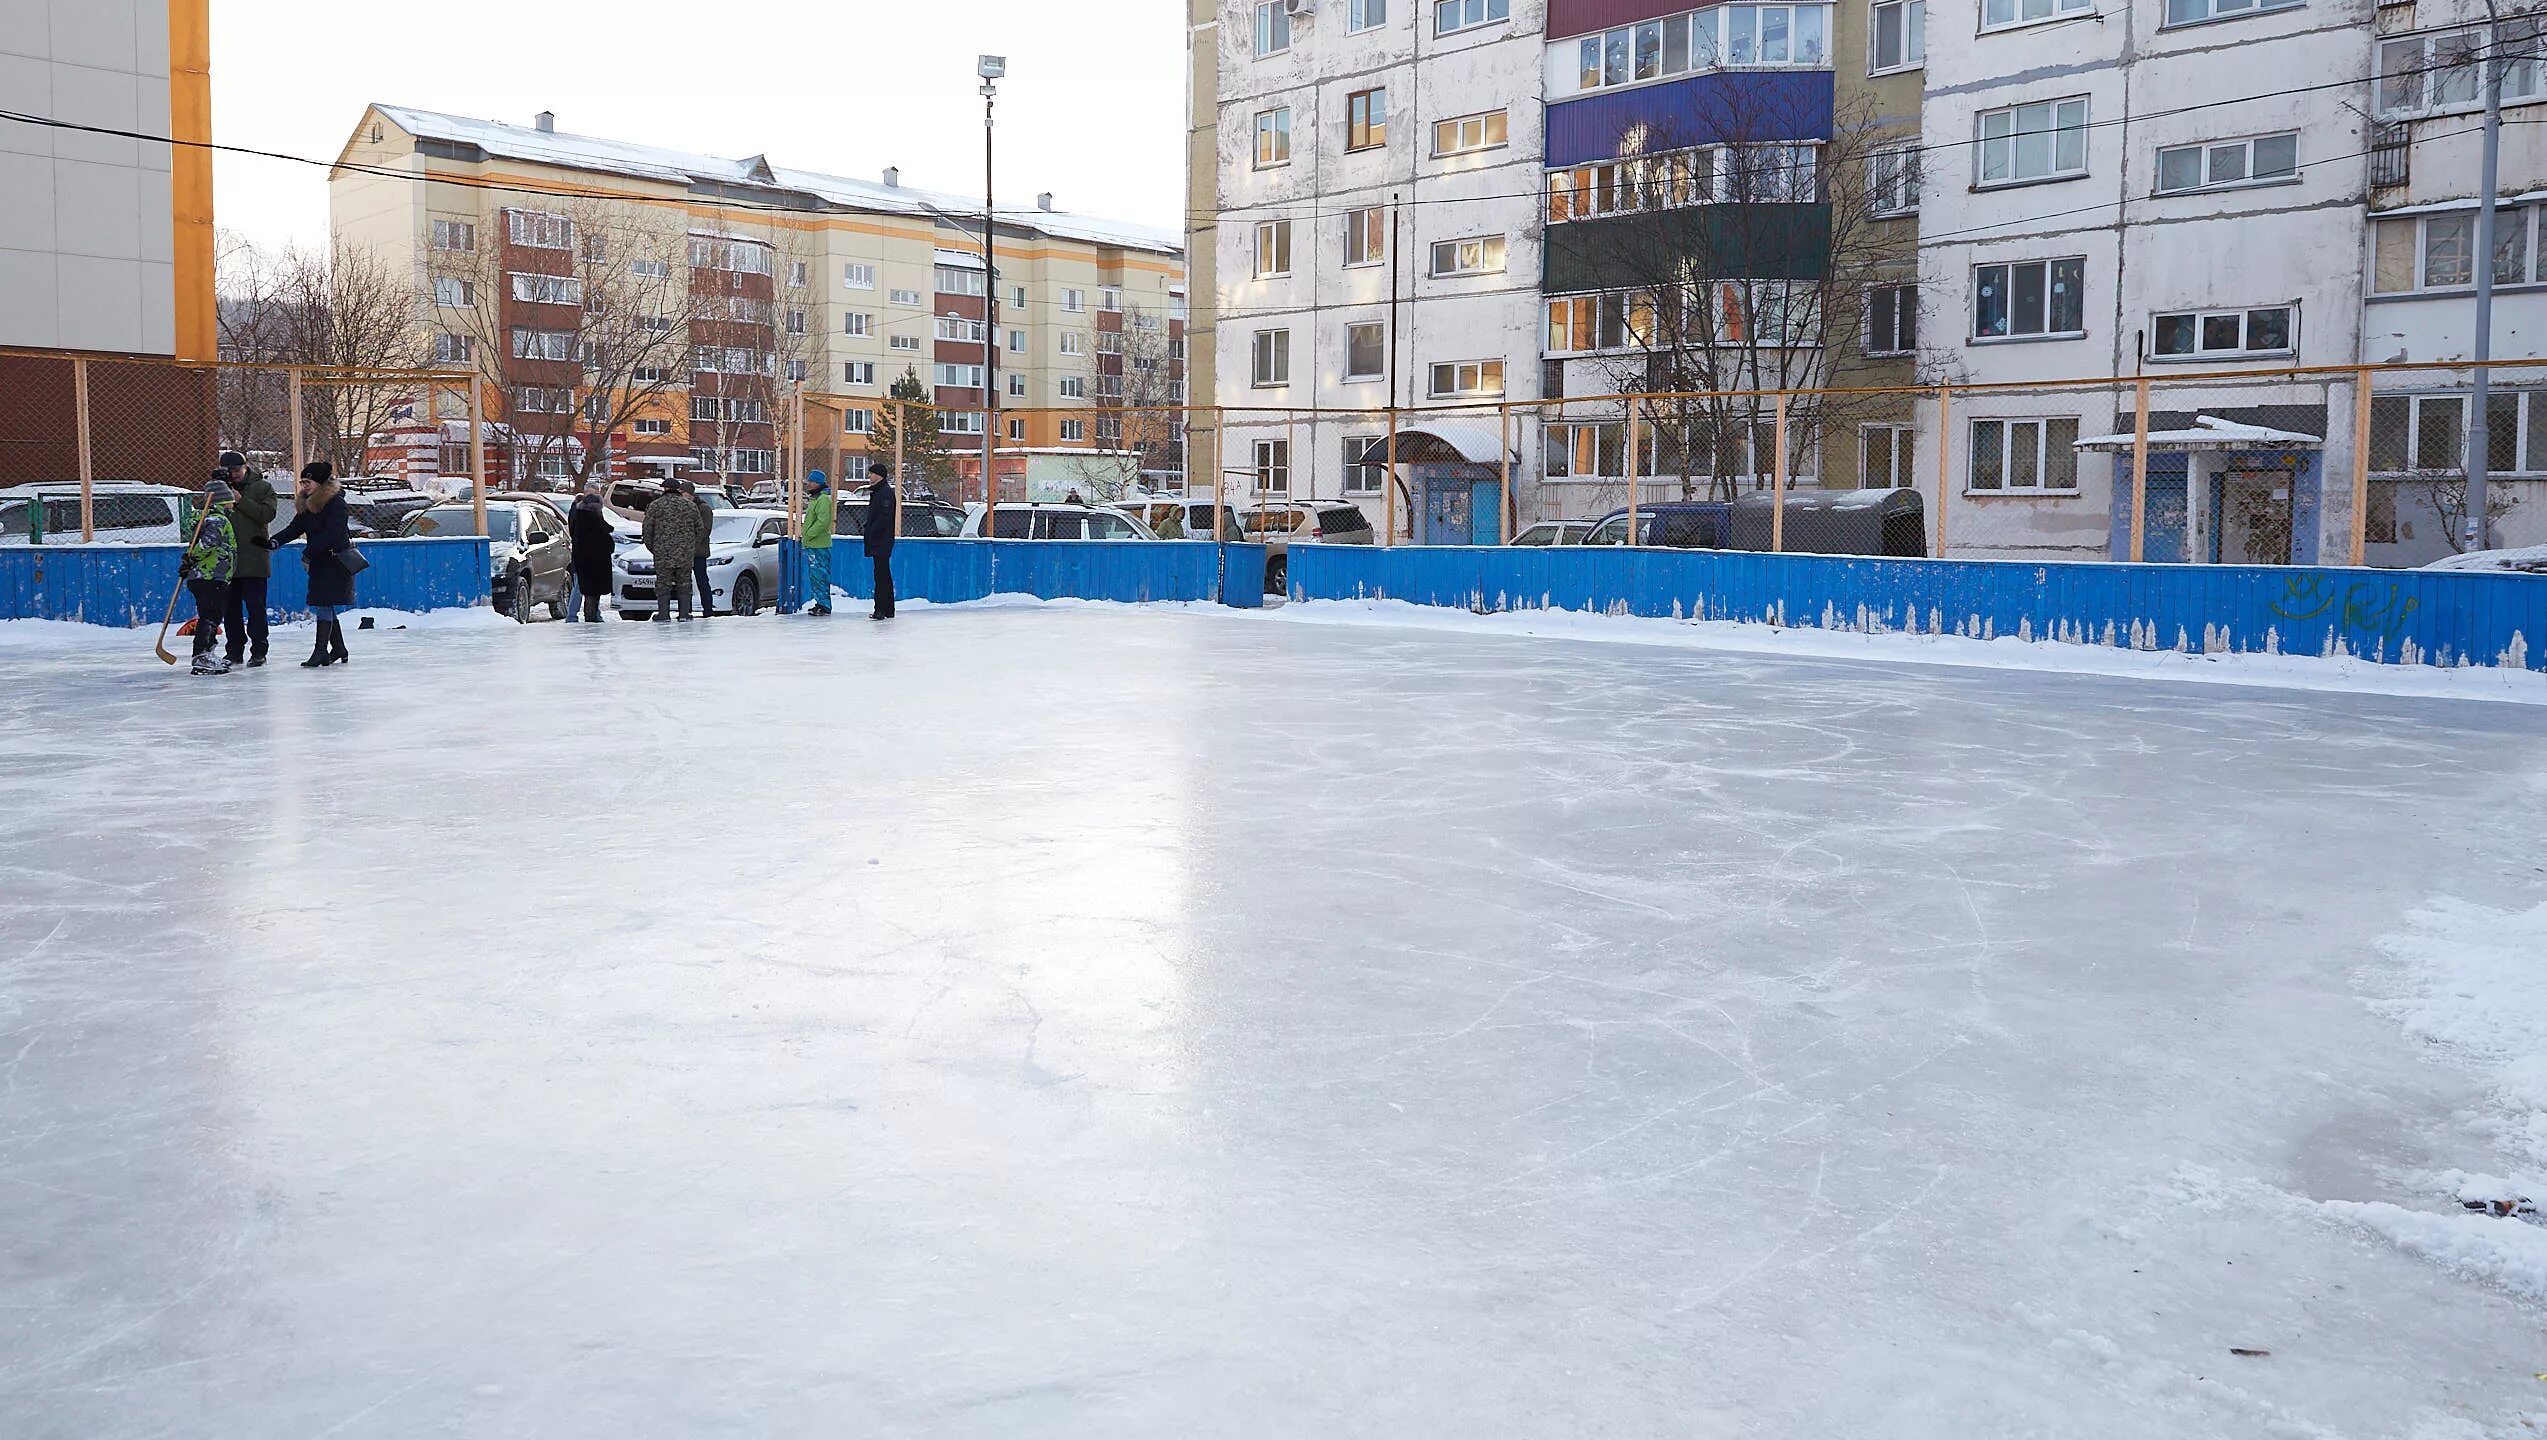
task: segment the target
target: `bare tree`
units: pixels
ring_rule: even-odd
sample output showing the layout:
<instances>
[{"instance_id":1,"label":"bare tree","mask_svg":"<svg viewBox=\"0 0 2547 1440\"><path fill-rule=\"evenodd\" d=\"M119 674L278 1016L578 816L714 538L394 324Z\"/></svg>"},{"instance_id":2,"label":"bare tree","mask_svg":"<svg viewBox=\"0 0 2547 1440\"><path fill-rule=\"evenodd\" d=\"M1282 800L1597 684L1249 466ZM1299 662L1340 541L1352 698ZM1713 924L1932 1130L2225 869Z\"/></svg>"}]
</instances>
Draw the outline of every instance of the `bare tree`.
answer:
<instances>
[{"instance_id":1,"label":"bare tree","mask_svg":"<svg viewBox=\"0 0 2547 1440\"><path fill-rule=\"evenodd\" d=\"M1090 408L1085 412L1091 451L1072 461L1072 472L1081 489L1093 499L1112 500L1143 487L1144 476L1183 471L1184 450L1181 363L1175 356L1166 318L1132 306L1124 312L1121 332L1103 332Z\"/></svg>"},{"instance_id":2,"label":"bare tree","mask_svg":"<svg viewBox=\"0 0 2547 1440\"><path fill-rule=\"evenodd\" d=\"M1912 243L1904 228L1880 224L1908 163L1899 136L1862 105L1843 110L1820 143L1792 138L1815 134L1814 99L1801 90L1728 86L1686 134L1649 128L1634 155L1553 175L1546 236L1553 271L1597 280L1599 289L1550 300L1551 348L1596 356L1595 367L1611 392L1667 396L1645 407L1638 471L1687 498L1725 499L1774 472L1775 393L1827 388L1833 366L1863 352L1870 306L1895 302ZM1787 406L1789 474L1808 474L1826 435L1838 435L1868 402L1841 396L1797 396ZM1602 474L1623 474L1624 419L1596 420L1580 454Z\"/></svg>"},{"instance_id":3,"label":"bare tree","mask_svg":"<svg viewBox=\"0 0 2547 1440\"><path fill-rule=\"evenodd\" d=\"M377 371L418 371L430 363L429 349L417 326L412 283L379 257L339 242L322 254L291 248L269 252L235 235L226 235L217 254L217 320L221 358L252 364L300 366L310 371L303 389L304 440L311 455L328 460L344 473L359 473L369 436L385 425L394 410L415 400L413 381L377 379ZM225 444L243 451L291 452L288 379L271 371L225 370L216 389Z\"/></svg>"},{"instance_id":4,"label":"bare tree","mask_svg":"<svg viewBox=\"0 0 2547 1440\"><path fill-rule=\"evenodd\" d=\"M484 237L473 251L434 251L429 266L432 321L446 347L499 392L516 474L549 475L577 484L608 472L612 438L690 383L694 359L693 328L708 315L710 298L692 285L688 233L681 216L654 207L575 201L556 213L507 215L520 234ZM507 239L514 262L526 268L507 269Z\"/></svg>"},{"instance_id":5,"label":"bare tree","mask_svg":"<svg viewBox=\"0 0 2547 1440\"><path fill-rule=\"evenodd\" d=\"M2417 477L2426 500L2440 521L2441 534L2454 553L2466 553L2466 542L2469 482L2465 473L2423 471ZM2513 487L2498 480L2487 489L2487 529L2489 534L2499 533L2501 523L2521 502Z\"/></svg>"}]
</instances>

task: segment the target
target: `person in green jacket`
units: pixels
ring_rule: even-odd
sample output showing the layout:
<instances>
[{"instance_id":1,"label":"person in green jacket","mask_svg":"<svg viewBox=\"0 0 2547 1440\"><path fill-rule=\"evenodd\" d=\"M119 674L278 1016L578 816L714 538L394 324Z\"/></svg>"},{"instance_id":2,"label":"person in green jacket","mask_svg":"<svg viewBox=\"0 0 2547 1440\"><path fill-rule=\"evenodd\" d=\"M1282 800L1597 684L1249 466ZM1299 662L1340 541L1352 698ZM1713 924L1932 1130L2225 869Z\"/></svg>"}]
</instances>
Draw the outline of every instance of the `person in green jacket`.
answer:
<instances>
[{"instance_id":1,"label":"person in green jacket","mask_svg":"<svg viewBox=\"0 0 2547 1440\"><path fill-rule=\"evenodd\" d=\"M825 472L811 469L806 476L808 495L799 538L806 562L807 587L810 599L807 609L813 615L829 615L831 594L830 561L835 525L835 501Z\"/></svg>"},{"instance_id":2,"label":"person in green jacket","mask_svg":"<svg viewBox=\"0 0 2547 1440\"><path fill-rule=\"evenodd\" d=\"M216 477L207 486L203 496L207 508L181 561L180 574L196 602L197 612L192 639L192 674L199 675L227 674L232 665L212 653L217 631L229 604L229 591L239 553L230 510L236 494L227 482Z\"/></svg>"},{"instance_id":3,"label":"person in green jacket","mask_svg":"<svg viewBox=\"0 0 2547 1440\"><path fill-rule=\"evenodd\" d=\"M272 532L279 507L277 493L261 473L250 470L243 454L225 450L218 459L222 477L237 495L229 513L236 543L236 569L230 583L223 626L227 662L255 668L265 665L268 651L268 588L271 572L271 553L253 541Z\"/></svg>"}]
</instances>

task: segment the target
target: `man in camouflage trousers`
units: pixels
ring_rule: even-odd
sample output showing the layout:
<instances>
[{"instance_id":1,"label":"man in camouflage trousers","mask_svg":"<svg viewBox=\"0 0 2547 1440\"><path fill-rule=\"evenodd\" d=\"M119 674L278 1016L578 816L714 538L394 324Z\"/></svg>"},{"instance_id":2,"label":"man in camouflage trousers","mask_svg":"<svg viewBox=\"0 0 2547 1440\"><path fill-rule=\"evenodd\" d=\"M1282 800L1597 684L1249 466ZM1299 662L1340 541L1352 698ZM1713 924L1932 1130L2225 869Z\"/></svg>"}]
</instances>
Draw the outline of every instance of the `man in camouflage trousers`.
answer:
<instances>
[{"instance_id":1,"label":"man in camouflage trousers","mask_svg":"<svg viewBox=\"0 0 2547 1440\"><path fill-rule=\"evenodd\" d=\"M682 621L693 619L693 561L706 550L707 537L700 507L681 493L677 482L668 482L665 490L645 509L641 537L655 564L655 596L654 622L668 622L676 596Z\"/></svg>"}]
</instances>

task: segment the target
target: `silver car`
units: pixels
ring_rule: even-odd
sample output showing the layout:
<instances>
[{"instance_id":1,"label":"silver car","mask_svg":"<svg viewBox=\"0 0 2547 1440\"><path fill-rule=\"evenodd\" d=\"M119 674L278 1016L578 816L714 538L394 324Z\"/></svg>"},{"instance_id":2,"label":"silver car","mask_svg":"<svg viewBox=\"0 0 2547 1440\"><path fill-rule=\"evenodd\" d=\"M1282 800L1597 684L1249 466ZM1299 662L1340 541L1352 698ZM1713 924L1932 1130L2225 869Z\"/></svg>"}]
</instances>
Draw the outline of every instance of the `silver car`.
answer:
<instances>
[{"instance_id":1,"label":"silver car","mask_svg":"<svg viewBox=\"0 0 2547 1440\"><path fill-rule=\"evenodd\" d=\"M709 537L708 569L710 593L697 602L706 611L750 616L775 599L778 592L781 543L789 533L785 512L764 509L718 510ZM659 603L654 561L640 544L621 544L614 558L614 603L623 619L650 619Z\"/></svg>"}]
</instances>

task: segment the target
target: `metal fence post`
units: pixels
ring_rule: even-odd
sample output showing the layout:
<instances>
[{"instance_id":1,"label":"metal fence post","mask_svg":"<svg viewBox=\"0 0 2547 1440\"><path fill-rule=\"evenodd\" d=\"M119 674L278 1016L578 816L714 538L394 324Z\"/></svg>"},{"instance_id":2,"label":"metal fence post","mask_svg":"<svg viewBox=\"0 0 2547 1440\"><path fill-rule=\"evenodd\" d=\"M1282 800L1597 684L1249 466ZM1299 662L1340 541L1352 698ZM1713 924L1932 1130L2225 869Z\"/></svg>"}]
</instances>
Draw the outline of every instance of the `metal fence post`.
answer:
<instances>
[{"instance_id":1,"label":"metal fence post","mask_svg":"<svg viewBox=\"0 0 2547 1440\"><path fill-rule=\"evenodd\" d=\"M1513 415L1511 403L1507 401L1499 405L1498 434L1501 492L1497 531L1498 543L1509 543L1517 530L1517 516L1514 510L1511 467L1512 463L1512 449L1511 432Z\"/></svg>"},{"instance_id":2,"label":"metal fence post","mask_svg":"<svg viewBox=\"0 0 2547 1440\"><path fill-rule=\"evenodd\" d=\"M483 400L480 381L472 376L468 391L468 419L470 438L472 503L476 535L484 539L488 534L485 503L486 499L486 455L484 441Z\"/></svg>"},{"instance_id":3,"label":"metal fence post","mask_svg":"<svg viewBox=\"0 0 2547 1440\"><path fill-rule=\"evenodd\" d=\"M2150 381L2144 376L2136 379L2134 390L2134 433L2130 490L2131 518L2127 557L2134 564L2145 563L2145 554Z\"/></svg>"},{"instance_id":4,"label":"metal fence post","mask_svg":"<svg viewBox=\"0 0 2547 1440\"><path fill-rule=\"evenodd\" d=\"M2372 372L2365 367L2355 371L2354 385L2356 413L2354 418L2350 565L2360 567L2366 563L2366 533L2372 427Z\"/></svg>"},{"instance_id":5,"label":"metal fence post","mask_svg":"<svg viewBox=\"0 0 2547 1440\"><path fill-rule=\"evenodd\" d=\"M803 515L805 481L804 464L805 407L807 402L800 384L791 389L790 470L787 485L787 509L791 534L799 530Z\"/></svg>"},{"instance_id":6,"label":"metal fence post","mask_svg":"<svg viewBox=\"0 0 2547 1440\"><path fill-rule=\"evenodd\" d=\"M290 429L290 463L296 480L307 464L305 420L302 371L296 367L288 371L288 422Z\"/></svg>"},{"instance_id":7,"label":"metal fence post","mask_svg":"<svg viewBox=\"0 0 2547 1440\"><path fill-rule=\"evenodd\" d=\"M1773 477L1771 529L1771 553L1783 553L1784 502L1789 483L1788 422L1788 395L1781 391L1774 400L1773 430L1775 450Z\"/></svg>"},{"instance_id":8,"label":"metal fence post","mask_svg":"<svg viewBox=\"0 0 2547 1440\"><path fill-rule=\"evenodd\" d=\"M1626 402L1623 466L1626 484L1626 526L1622 544L1631 548L1638 543L1639 495L1639 479L1641 464L1641 444L1640 423L1644 409L1638 399L1631 397Z\"/></svg>"},{"instance_id":9,"label":"metal fence post","mask_svg":"<svg viewBox=\"0 0 2547 1440\"><path fill-rule=\"evenodd\" d=\"M82 544L94 542L94 468L88 360L76 357L73 361L73 380L76 440L78 451L77 467L80 490L80 519ZM39 496L30 500L29 509L40 509L44 503Z\"/></svg>"},{"instance_id":10,"label":"metal fence post","mask_svg":"<svg viewBox=\"0 0 2547 1440\"><path fill-rule=\"evenodd\" d=\"M1227 544L1231 537L1227 535L1224 520L1225 506L1226 468L1219 460L1225 424L1220 407L1216 406L1212 408L1212 458L1213 538L1216 544ZM1189 492L1190 484L1191 449L1189 444Z\"/></svg>"},{"instance_id":11,"label":"metal fence post","mask_svg":"<svg viewBox=\"0 0 2547 1440\"><path fill-rule=\"evenodd\" d=\"M1393 548L1395 536L1399 417L1397 408L1392 401L1387 413L1387 463L1382 494L1384 519L1382 548ZM1412 509L1410 496L1410 523Z\"/></svg>"},{"instance_id":12,"label":"metal fence post","mask_svg":"<svg viewBox=\"0 0 2547 1440\"><path fill-rule=\"evenodd\" d=\"M1941 384L1938 389L1939 421L1939 451L1937 459L1938 494L1935 521L1935 558L1946 558L1948 535L1947 514L1951 472L1951 385Z\"/></svg>"}]
</instances>

